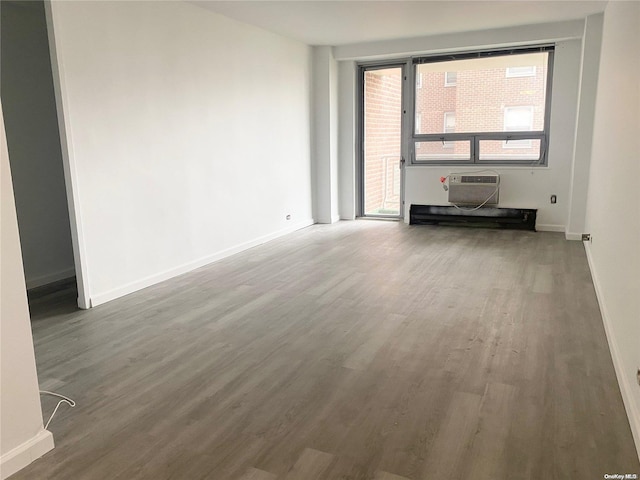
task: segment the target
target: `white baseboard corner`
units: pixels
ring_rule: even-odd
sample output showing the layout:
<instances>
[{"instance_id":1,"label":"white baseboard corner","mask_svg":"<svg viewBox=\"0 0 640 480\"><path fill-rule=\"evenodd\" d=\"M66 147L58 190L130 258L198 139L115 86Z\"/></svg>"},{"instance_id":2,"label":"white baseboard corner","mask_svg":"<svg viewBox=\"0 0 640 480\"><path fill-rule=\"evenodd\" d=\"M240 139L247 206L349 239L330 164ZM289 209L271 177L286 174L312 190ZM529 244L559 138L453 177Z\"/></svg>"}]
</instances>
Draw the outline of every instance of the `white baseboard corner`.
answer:
<instances>
[{"instance_id":1,"label":"white baseboard corner","mask_svg":"<svg viewBox=\"0 0 640 480\"><path fill-rule=\"evenodd\" d=\"M619 385L623 401L631 429L638 457L640 461L640 411L634 400L632 388L633 384L626 375L615 336L613 335L612 326L606 303L602 294L602 290L598 280L598 276L594 266L589 242L584 243L589 267L603 321L605 331L613 362L614 368Z\"/></svg>"},{"instance_id":2,"label":"white baseboard corner","mask_svg":"<svg viewBox=\"0 0 640 480\"><path fill-rule=\"evenodd\" d=\"M566 240L579 241L583 240L582 239L582 233L578 233L570 232L566 231L568 232L565 232L565 236Z\"/></svg>"},{"instance_id":3,"label":"white baseboard corner","mask_svg":"<svg viewBox=\"0 0 640 480\"><path fill-rule=\"evenodd\" d=\"M54 441L52 433L43 429L36 436L4 454L0 458L0 479L4 480L15 473L22 469L54 448Z\"/></svg>"},{"instance_id":4,"label":"white baseboard corner","mask_svg":"<svg viewBox=\"0 0 640 480\"><path fill-rule=\"evenodd\" d=\"M564 225L546 224L537 224L536 226L536 230L538 231L549 232L560 232L564 233L566 228Z\"/></svg>"},{"instance_id":5,"label":"white baseboard corner","mask_svg":"<svg viewBox=\"0 0 640 480\"><path fill-rule=\"evenodd\" d=\"M102 293L94 294L90 295L90 307L94 307L164 281L191 271L227 257L262 244L298 230L312 225L315 223L313 219L309 218L294 223L288 227L223 250L213 254L165 271L157 274L151 275L142 279Z\"/></svg>"},{"instance_id":6,"label":"white baseboard corner","mask_svg":"<svg viewBox=\"0 0 640 480\"><path fill-rule=\"evenodd\" d=\"M78 296L77 301L78 308L82 309L83 310L89 309L91 308L90 299L86 299L80 296Z\"/></svg>"},{"instance_id":7,"label":"white baseboard corner","mask_svg":"<svg viewBox=\"0 0 640 480\"><path fill-rule=\"evenodd\" d=\"M339 222L341 219L340 215L332 215L331 218L331 224Z\"/></svg>"}]
</instances>

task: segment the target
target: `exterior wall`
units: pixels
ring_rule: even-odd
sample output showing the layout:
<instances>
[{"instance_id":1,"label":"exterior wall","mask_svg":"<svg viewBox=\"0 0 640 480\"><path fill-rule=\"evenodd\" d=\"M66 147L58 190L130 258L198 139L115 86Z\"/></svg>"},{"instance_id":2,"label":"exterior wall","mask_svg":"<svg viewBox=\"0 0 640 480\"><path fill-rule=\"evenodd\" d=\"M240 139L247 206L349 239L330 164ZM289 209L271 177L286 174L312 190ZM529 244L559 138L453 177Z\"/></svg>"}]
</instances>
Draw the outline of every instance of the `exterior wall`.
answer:
<instances>
[{"instance_id":1,"label":"exterior wall","mask_svg":"<svg viewBox=\"0 0 640 480\"><path fill-rule=\"evenodd\" d=\"M443 128L443 116L445 112L455 111L457 102L459 104L457 85L451 86L445 85L445 72L421 72L418 65L416 92L416 110L421 113L422 117L421 127L417 133L441 132Z\"/></svg>"}]
</instances>

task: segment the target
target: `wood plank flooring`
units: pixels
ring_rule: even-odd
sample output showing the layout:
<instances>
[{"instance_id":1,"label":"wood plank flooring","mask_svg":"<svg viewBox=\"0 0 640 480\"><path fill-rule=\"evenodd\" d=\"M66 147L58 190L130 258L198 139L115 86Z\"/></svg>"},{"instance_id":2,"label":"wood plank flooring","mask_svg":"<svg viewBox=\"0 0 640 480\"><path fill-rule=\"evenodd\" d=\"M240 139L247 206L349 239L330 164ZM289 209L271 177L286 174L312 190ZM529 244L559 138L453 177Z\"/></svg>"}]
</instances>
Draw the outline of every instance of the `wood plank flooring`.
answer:
<instances>
[{"instance_id":1,"label":"wood plank flooring","mask_svg":"<svg viewBox=\"0 0 640 480\"><path fill-rule=\"evenodd\" d=\"M309 228L88 311L75 311L71 297L63 292L33 299L31 306L38 372L42 388L58 391L78 401L75 409L62 406L50 426L57 448L11 478L16 479L186 479L273 480L352 479L403 480L434 479L602 479L605 473L640 473L640 467L619 392L582 244L564 241L562 234L419 226L391 222L355 221ZM44 416L48 417L56 402L43 396Z\"/></svg>"}]
</instances>

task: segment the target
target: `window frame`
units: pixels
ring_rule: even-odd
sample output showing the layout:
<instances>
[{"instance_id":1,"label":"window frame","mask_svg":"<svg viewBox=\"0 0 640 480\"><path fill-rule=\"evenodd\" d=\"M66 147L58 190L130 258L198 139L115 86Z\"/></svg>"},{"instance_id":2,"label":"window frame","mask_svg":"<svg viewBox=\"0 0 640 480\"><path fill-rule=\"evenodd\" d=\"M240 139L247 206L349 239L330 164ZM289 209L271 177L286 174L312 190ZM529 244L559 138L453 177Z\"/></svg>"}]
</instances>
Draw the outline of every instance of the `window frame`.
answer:
<instances>
[{"instance_id":1,"label":"window frame","mask_svg":"<svg viewBox=\"0 0 640 480\"><path fill-rule=\"evenodd\" d=\"M455 133L455 122L456 118L455 111L454 112L450 111L447 111L443 113L443 129L444 133ZM453 120L454 125L453 128L453 132L447 132L447 121L448 117L453 117L454 122ZM445 140L443 143L443 148L454 148L454 144Z\"/></svg>"},{"instance_id":2,"label":"window frame","mask_svg":"<svg viewBox=\"0 0 640 480\"><path fill-rule=\"evenodd\" d=\"M417 92L415 86L410 93L411 97L411 110L408 120L410 124L409 153L409 165L435 165L439 166L462 165L506 165L532 167L546 167L548 163L547 147L549 142L549 132L551 108L554 53L555 45L546 44L542 45L521 47L511 49L489 50L474 52L467 52L456 54L413 57L411 62L412 66L410 73L413 81L409 83L415 85L417 66L424 63L432 63L467 59L492 57L544 52L548 52L547 65L546 92L543 130L529 131L448 133L422 134L416 133L415 126ZM540 140L540 154L538 160L522 159L480 159L480 140L500 140L506 142L516 140ZM443 143L449 141L468 141L470 145L470 158L466 160L452 160L442 159L420 160L416 159L416 144L420 142L433 142L438 141Z\"/></svg>"}]
</instances>

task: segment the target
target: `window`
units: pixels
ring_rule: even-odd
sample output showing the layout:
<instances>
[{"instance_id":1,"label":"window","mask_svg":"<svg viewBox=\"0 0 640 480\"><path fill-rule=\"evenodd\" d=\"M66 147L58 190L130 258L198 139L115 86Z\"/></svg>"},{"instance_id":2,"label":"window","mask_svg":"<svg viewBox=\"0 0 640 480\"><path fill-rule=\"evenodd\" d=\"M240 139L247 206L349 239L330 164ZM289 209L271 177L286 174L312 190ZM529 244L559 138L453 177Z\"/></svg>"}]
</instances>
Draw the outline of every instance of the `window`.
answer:
<instances>
[{"instance_id":1,"label":"window","mask_svg":"<svg viewBox=\"0 0 640 480\"><path fill-rule=\"evenodd\" d=\"M505 107L504 112L504 132L531 131L533 126L533 107L529 106L520 106L518 107ZM531 148L533 142L529 139L519 140L508 140L503 141L503 148Z\"/></svg>"},{"instance_id":2,"label":"window","mask_svg":"<svg viewBox=\"0 0 640 480\"><path fill-rule=\"evenodd\" d=\"M546 157L551 94L550 90L553 55L553 46L520 48L509 50L456 54L438 57L418 57L413 59L415 79L420 75L422 88L419 95L414 89L413 133L410 142L411 164L507 164L546 165ZM523 89L523 82L510 80L512 76L531 76ZM457 85L453 91L445 87Z\"/></svg>"},{"instance_id":3,"label":"window","mask_svg":"<svg viewBox=\"0 0 640 480\"><path fill-rule=\"evenodd\" d=\"M449 72L445 72L445 84L444 84L446 87L451 86L456 86L457 82L457 72L455 71L447 71Z\"/></svg>"},{"instance_id":4,"label":"window","mask_svg":"<svg viewBox=\"0 0 640 480\"><path fill-rule=\"evenodd\" d=\"M455 133L455 112L444 112L444 133ZM443 148L451 148L455 145L450 141L443 141Z\"/></svg>"},{"instance_id":5,"label":"window","mask_svg":"<svg viewBox=\"0 0 640 480\"><path fill-rule=\"evenodd\" d=\"M515 67L506 67L506 78L521 77L530 77L536 75L536 66L519 66Z\"/></svg>"},{"instance_id":6,"label":"window","mask_svg":"<svg viewBox=\"0 0 640 480\"><path fill-rule=\"evenodd\" d=\"M417 76L416 74L416 88L422 88L422 74L418 74Z\"/></svg>"}]
</instances>

